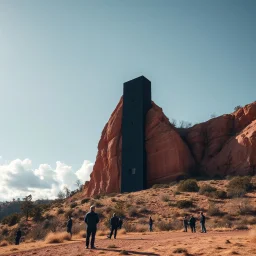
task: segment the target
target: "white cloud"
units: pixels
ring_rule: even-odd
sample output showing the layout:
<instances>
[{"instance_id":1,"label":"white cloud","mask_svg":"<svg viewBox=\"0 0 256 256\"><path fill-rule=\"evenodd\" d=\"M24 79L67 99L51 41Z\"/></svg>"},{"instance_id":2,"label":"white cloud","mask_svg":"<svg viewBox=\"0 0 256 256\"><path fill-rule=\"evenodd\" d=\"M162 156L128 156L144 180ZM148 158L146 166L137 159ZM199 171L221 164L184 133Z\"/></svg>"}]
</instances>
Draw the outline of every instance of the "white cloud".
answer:
<instances>
[{"instance_id":1,"label":"white cloud","mask_svg":"<svg viewBox=\"0 0 256 256\"><path fill-rule=\"evenodd\" d=\"M90 179L90 175L93 169L93 163L89 162L91 161L85 160L81 168L75 173L78 178L82 181L85 182L85 181L89 181Z\"/></svg>"},{"instance_id":2,"label":"white cloud","mask_svg":"<svg viewBox=\"0 0 256 256\"><path fill-rule=\"evenodd\" d=\"M47 164L40 164L37 169L32 169L32 161L29 159L19 160L21 159L17 159L10 162L5 162L5 164L0 164L0 201L5 201L10 200L13 198L22 198L31 193L34 199L47 198L51 199L56 198L59 191L63 189L64 186L66 186L71 190L77 189L75 183L78 178L84 183L87 179L88 180L94 164L89 161L85 160L82 166L79 170L75 172L72 167L65 164L59 161L56 162L56 167L54 168Z\"/></svg>"}]
</instances>

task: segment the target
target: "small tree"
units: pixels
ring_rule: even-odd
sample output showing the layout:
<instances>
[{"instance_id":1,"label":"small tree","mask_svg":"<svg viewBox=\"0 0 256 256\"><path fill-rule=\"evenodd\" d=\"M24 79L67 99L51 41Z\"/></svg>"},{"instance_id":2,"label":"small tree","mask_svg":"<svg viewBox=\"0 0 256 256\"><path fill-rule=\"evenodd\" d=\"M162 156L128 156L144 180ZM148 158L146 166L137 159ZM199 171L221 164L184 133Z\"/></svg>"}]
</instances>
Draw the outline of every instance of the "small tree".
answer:
<instances>
[{"instance_id":1,"label":"small tree","mask_svg":"<svg viewBox=\"0 0 256 256\"><path fill-rule=\"evenodd\" d=\"M67 199L69 197L71 192L66 185L63 190L64 190L65 196Z\"/></svg>"},{"instance_id":2,"label":"small tree","mask_svg":"<svg viewBox=\"0 0 256 256\"><path fill-rule=\"evenodd\" d=\"M24 199L23 197L23 201L21 205L21 209L26 218L26 220L28 220L29 215L31 212L33 208L32 195L30 195L26 196Z\"/></svg>"},{"instance_id":3,"label":"small tree","mask_svg":"<svg viewBox=\"0 0 256 256\"><path fill-rule=\"evenodd\" d=\"M77 179L75 185L76 183L76 185L78 188L79 190L82 183L80 179Z\"/></svg>"},{"instance_id":4,"label":"small tree","mask_svg":"<svg viewBox=\"0 0 256 256\"><path fill-rule=\"evenodd\" d=\"M243 107L240 105L239 105L235 107L234 110L235 111L239 110L239 109Z\"/></svg>"},{"instance_id":5,"label":"small tree","mask_svg":"<svg viewBox=\"0 0 256 256\"><path fill-rule=\"evenodd\" d=\"M65 197L65 193L62 191L60 191L57 196L59 198L57 199L63 200Z\"/></svg>"},{"instance_id":6,"label":"small tree","mask_svg":"<svg viewBox=\"0 0 256 256\"><path fill-rule=\"evenodd\" d=\"M40 222L38 221L42 220L42 211L43 211L41 207L39 206L35 206L32 213L33 219L35 222Z\"/></svg>"}]
</instances>

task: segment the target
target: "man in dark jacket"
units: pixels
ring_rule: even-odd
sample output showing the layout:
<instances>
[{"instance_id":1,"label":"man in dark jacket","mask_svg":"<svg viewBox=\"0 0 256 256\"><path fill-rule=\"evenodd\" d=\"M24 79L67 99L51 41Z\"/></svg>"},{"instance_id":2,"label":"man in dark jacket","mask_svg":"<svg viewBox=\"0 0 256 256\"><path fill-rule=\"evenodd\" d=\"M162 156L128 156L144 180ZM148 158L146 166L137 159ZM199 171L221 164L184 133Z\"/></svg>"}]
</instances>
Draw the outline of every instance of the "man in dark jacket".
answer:
<instances>
[{"instance_id":1,"label":"man in dark jacket","mask_svg":"<svg viewBox=\"0 0 256 256\"><path fill-rule=\"evenodd\" d=\"M21 232L20 228L19 228L16 234L15 241L15 245L19 245L21 236Z\"/></svg>"},{"instance_id":2,"label":"man in dark jacket","mask_svg":"<svg viewBox=\"0 0 256 256\"><path fill-rule=\"evenodd\" d=\"M183 217L183 222L184 232L187 232L188 222L187 215L185 215L184 219Z\"/></svg>"},{"instance_id":3,"label":"man in dark jacket","mask_svg":"<svg viewBox=\"0 0 256 256\"><path fill-rule=\"evenodd\" d=\"M67 223L67 232L70 233L70 234L72 238L72 219L70 215Z\"/></svg>"},{"instance_id":4,"label":"man in dark jacket","mask_svg":"<svg viewBox=\"0 0 256 256\"><path fill-rule=\"evenodd\" d=\"M200 214L200 221L201 229L201 233L206 233L205 221L205 217L202 211Z\"/></svg>"},{"instance_id":5,"label":"man in dark jacket","mask_svg":"<svg viewBox=\"0 0 256 256\"><path fill-rule=\"evenodd\" d=\"M114 212L113 216L110 221L111 227L111 231L109 236L107 237L110 238L110 240L113 234L114 231L114 239L116 239L117 231L119 224L119 219Z\"/></svg>"},{"instance_id":6,"label":"man in dark jacket","mask_svg":"<svg viewBox=\"0 0 256 256\"><path fill-rule=\"evenodd\" d=\"M191 217L189 221L189 223L192 233L196 233L196 220L193 216L192 214Z\"/></svg>"},{"instance_id":7,"label":"man in dark jacket","mask_svg":"<svg viewBox=\"0 0 256 256\"><path fill-rule=\"evenodd\" d=\"M99 218L97 213L95 213L95 206L91 206L90 208L90 212L86 214L84 220L87 225L86 242L86 248L88 249L89 246L90 236L92 236L91 239L91 249L96 249L94 245L96 232L97 230L97 225L99 221Z\"/></svg>"}]
</instances>

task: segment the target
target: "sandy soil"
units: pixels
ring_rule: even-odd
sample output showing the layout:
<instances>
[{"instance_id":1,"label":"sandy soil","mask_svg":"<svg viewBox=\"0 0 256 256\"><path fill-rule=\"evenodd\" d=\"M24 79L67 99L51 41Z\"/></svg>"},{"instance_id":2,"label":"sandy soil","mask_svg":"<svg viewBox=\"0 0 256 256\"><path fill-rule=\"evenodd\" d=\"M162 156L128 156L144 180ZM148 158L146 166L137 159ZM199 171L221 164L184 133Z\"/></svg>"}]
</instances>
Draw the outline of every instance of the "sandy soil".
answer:
<instances>
[{"instance_id":1,"label":"sandy soil","mask_svg":"<svg viewBox=\"0 0 256 256\"><path fill-rule=\"evenodd\" d=\"M239 255L248 256L256 255L256 243L252 243L249 232L241 231L233 231L229 232L210 232L206 234L196 233L197 234L178 232L161 232L145 233L141 234L137 233L119 236L116 240L110 240L104 237L97 237L96 242L97 250L85 249L85 244L84 240L79 239L61 244L57 245L48 245L42 242L34 243L25 243L18 246L11 246L0 248L0 255L24 256L27 255L48 256L67 255L71 256L94 255L120 255L121 250L126 250L131 255L149 255L154 256L163 255L186 255L195 256L199 255L212 256ZM188 253L181 253L177 254L174 250L178 248L186 249Z\"/></svg>"}]
</instances>

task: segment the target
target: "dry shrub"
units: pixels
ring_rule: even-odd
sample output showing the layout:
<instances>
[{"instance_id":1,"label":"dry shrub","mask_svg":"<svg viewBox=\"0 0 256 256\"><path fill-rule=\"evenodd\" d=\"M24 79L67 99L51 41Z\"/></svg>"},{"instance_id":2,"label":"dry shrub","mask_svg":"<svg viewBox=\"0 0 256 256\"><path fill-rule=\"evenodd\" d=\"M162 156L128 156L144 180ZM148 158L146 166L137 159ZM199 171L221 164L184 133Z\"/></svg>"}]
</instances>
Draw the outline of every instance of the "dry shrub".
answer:
<instances>
[{"instance_id":1,"label":"dry shrub","mask_svg":"<svg viewBox=\"0 0 256 256\"><path fill-rule=\"evenodd\" d=\"M85 198L81 200L81 204L83 204L89 202L91 200L89 198Z\"/></svg>"},{"instance_id":2,"label":"dry shrub","mask_svg":"<svg viewBox=\"0 0 256 256\"><path fill-rule=\"evenodd\" d=\"M0 242L0 247L8 246L9 245L8 241L4 240Z\"/></svg>"},{"instance_id":3,"label":"dry shrub","mask_svg":"<svg viewBox=\"0 0 256 256\"><path fill-rule=\"evenodd\" d=\"M161 200L164 202L168 202L170 199L169 195L165 194L164 193L161 197Z\"/></svg>"},{"instance_id":4,"label":"dry shrub","mask_svg":"<svg viewBox=\"0 0 256 256\"><path fill-rule=\"evenodd\" d=\"M252 230L251 230L249 234L251 241L251 242L256 243L256 229Z\"/></svg>"},{"instance_id":5,"label":"dry shrub","mask_svg":"<svg viewBox=\"0 0 256 256\"><path fill-rule=\"evenodd\" d=\"M255 209L253 205L251 205L250 201L246 199L242 200L239 204L238 202L238 214L241 215L246 215L253 214L255 213Z\"/></svg>"},{"instance_id":6,"label":"dry shrub","mask_svg":"<svg viewBox=\"0 0 256 256\"><path fill-rule=\"evenodd\" d=\"M139 213L144 214L149 214L150 212L150 210L145 207L143 207L139 209Z\"/></svg>"},{"instance_id":7,"label":"dry shrub","mask_svg":"<svg viewBox=\"0 0 256 256\"><path fill-rule=\"evenodd\" d=\"M122 228L121 230L120 228L119 232L118 230L119 234L126 234L126 230Z\"/></svg>"},{"instance_id":8,"label":"dry shrub","mask_svg":"<svg viewBox=\"0 0 256 256\"><path fill-rule=\"evenodd\" d=\"M167 184L155 184L151 187L154 189L161 188L169 188L169 185Z\"/></svg>"},{"instance_id":9,"label":"dry shrub","mask_svg":"<svg viewBox=\"0 0 256 256\"><path fill-rule=\"evenodd\" d=\"M46 236L45 241L47 243L62 243L64 240L69 241L71 240L71 237L69 233L65 232L53 233L52 232L50 233Z\"/></svg>"},{"instance_id":10,"label":"dry shrub","mask_svg":"<svg viewBox=\"0 0 256 256\"><path fill-rule=\"evenodd\" d=\"M173 253L183 253L188 254L188 253L187 249L183 248L178 248L174 249Z\"/></svg>"},{"instance_id":11,"label":"dry shrub","mask_svg":"<svg viewBox=\"0 0 256 256\"><path fill-rule=\"evenodd\" d=\"M196 180L194 179L186 179L188 180L184 180L179 183L177 190L181 192L197 192L199 191L199 187Z\"/></svg>"},{"instance_id":12,"label":"dry shrub","mask_svg":"<svg viewBox=\"0 0 256 256\"><path fill-rule=\"evenodd\" d=\"M161 231L168 231L173 229L172 224L169 222L163 221L163 220L158 222L154 225Z\"/></svg>"},{"instance_id":13,"label":"dry shrub","mask_svg":"<svg viewBox=\"0 0 256 256\"><path fill-rule=\"evenodd\" d=\"M128 214L130 217L138 217L139 215L138 210L137 212L137 208L133 207L131 207L130 209L129 207Z\"/></svg>"},{"instance_id":14,"label":"dry shrub","mask_svg":"<svg viewBox=\"0 0 256 256\"><path fill-rule=\"evenodd\" d=\"M177 201L177 207L180 208L188 208L193 207L193 201L189 200L179 200L181 201Z\"/></svg>"},{"instance_id":15,"label":"dry shrub","mask_svg":"<svg viewBox=\"0 0 256 256\"><path fill-rule=\"evenodd\" d=\"M72 232L73 234L77 234L84 230L85 229L85 225L83 224L82 224L77 223L73 224L72 228Z\"/></svg>"},{"instance_id":16,"label":"dry shrub","mask_svg":"<svg viewBox=\"0 0 256 256\"><path fill-rule=\"evenodd\" d=\"M126 232L136 232L137 231L136 226L137 225L130 224L132 223L124 222L123 227Z\"/></svg>"},{"instance_id":17,"label":"dry shrub","mask_svg":"<svg viewBox=\"0 0 256 256\"><path fill-rule=\"evenodd\" d=\"M40 240L45 238L47 234L47 229L42 228L44 227L44 224L42 223L40 224L39 224L33 227L33 228L30 233L29 232L28 238L30 238L34 240Z\"/></svg>"},{"instance_id":18,"label":"dry shrub","mask_svg":"<svg viewBox=\"0 0 256 256\"><path fill-rule=\"evenodd\" d=\"M138 224L137 223L136 228L137 232L144 232L148 231L148 225Z\"/></svg>"},{"instance_id":19,"label":"dry shrub","mask_svg":"<svg viewBox=\"0 0 256 256\"><path fill-rule=\"evenodd\" d=\"M63 214L65 211L61 208L60 207L57 211L58 216L59 214Z\"/></svg>"},{"instance_id":20,"label":"dry shrub","mask_svg":"<svg viewBox=\"0 0 256 256\"><path fill-rule=\"evenodd\" d=\"M210 185L206 184L205 184L200 187L199 194L200 194L208 196L213 192L215 192L217 189L214 187Z\"/></svg>"},{"instance_id":21,"label":"dry shrub","mask_svg":"<svg viewBox=\"0 0 256 256\"><path fill-rule=\"evenodd\" d=\"M229 197L243 197L245 194L253 189L253 185L251 182L251 177L246 176L242 177L238 176L239 177L235 177L228 183L227 188L227 193Z\"/></svg>"},{"instance_id":22,"label":"dry shrub","mask_svg":"<svg viewBox=\"0 0 256 256\"><path fill-rule=\"evenodd\" d=\"M214 203L210 203L209 207L207 212L209 216L223 216L224 214L224 213L220 211L220 210Z\"/></svg>"}]
</instances>

